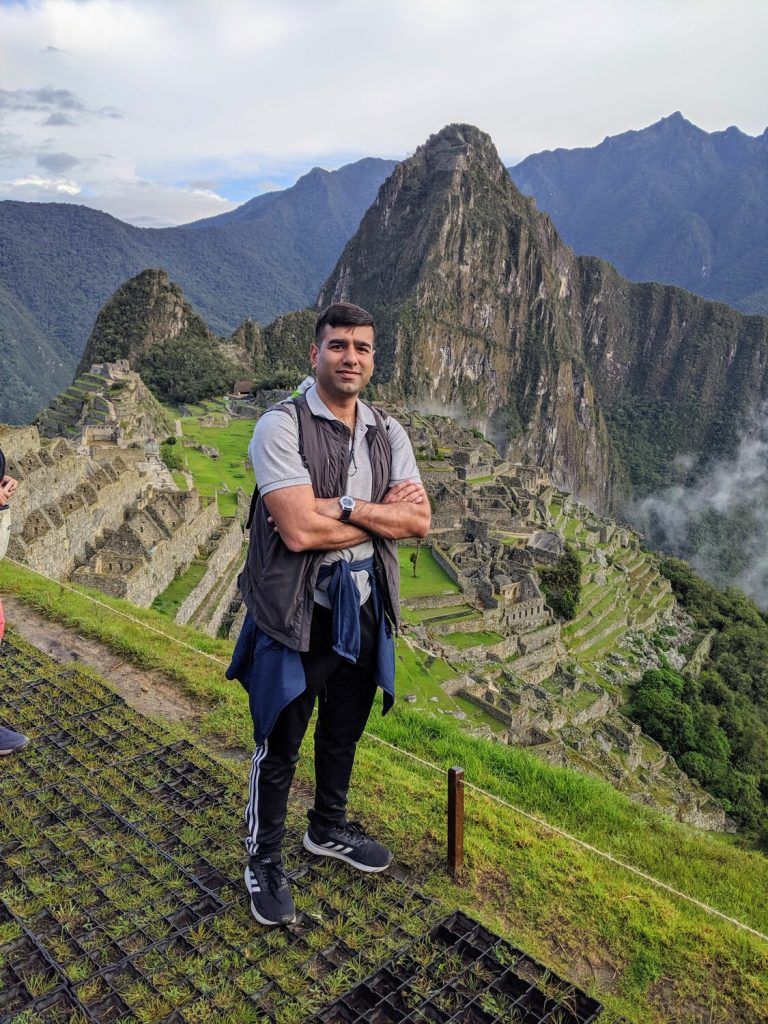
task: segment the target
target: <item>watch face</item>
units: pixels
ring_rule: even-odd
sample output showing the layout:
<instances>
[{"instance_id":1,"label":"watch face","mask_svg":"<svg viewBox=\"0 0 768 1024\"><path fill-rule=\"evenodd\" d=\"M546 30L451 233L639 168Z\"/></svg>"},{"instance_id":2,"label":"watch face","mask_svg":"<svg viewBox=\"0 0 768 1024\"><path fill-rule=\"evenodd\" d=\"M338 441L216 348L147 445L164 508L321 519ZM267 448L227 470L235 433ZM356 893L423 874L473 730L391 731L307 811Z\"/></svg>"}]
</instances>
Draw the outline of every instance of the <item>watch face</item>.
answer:
<instances>
[{"instance_id":1,"label":"watch face","mask_svg":"<svg viewBox=\"0 0 768 1024\"><path fill-rule=\"evenodd\" d=\"M347 496L343 496L340 498L340 502L342 509L352 511L355 506L355 502L354 498Z\"/></svg>"}]
</instances>

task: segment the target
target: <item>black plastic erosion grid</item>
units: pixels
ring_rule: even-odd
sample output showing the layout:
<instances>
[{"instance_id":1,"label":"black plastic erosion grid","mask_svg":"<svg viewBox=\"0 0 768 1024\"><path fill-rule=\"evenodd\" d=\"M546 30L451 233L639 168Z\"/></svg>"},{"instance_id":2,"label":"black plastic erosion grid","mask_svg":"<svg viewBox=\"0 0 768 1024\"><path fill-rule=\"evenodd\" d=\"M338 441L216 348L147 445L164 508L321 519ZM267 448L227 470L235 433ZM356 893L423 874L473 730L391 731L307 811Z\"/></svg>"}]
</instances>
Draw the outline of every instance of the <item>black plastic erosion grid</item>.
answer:
<instances>
[{"instance_id":1,"label":"black plastic erosion grid","mask_svg":"<svg viewBox=\"0 0 768 1024\"><path fill-rule=\"evenodd\" d=\"M21 756L8 760L0 777L0 1024L21 1020L57 1024L120 1024L136 1020L181 1024L226 1020L243 1024L294 1021L518 1022L522 1024L585 1024L594 1020L600 1006L467 917L457 913L435 925L440 909L422 894L391 876L359 876L341 865L309 857L301 850L299 830L289 829L287 852L298 917L292 928L265 930L254 926L243 891L239 845L231 833L243 798L238 780L218 762L133 712L114 692L87 674L63 669L11 635L0 651L0 717L30 734L34 740Z\"/></svg>"},{"instance_id":2,"label":"black plastic erosion grid","mask_svg":"<svg viewBox=\"0 0 768 1024\"><path fill-rule=\"evenodd\" d=\"M600 1004L467 916L457 911L433 928L426 939L417 940L317 1015L311 1024L376 1024L429 1022L440 1024L586 1024L595 1021L602 1008Z\"/></svg>"}]
</instances>

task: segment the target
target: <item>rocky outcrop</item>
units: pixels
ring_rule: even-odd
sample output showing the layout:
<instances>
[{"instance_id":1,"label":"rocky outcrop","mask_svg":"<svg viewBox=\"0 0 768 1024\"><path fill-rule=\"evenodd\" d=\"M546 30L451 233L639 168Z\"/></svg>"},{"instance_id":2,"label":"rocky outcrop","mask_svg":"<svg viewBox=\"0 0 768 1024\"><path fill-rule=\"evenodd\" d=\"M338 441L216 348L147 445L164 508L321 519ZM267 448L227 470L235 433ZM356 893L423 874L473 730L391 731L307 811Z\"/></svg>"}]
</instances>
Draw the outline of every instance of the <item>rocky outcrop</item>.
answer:
<instances>
[{"instance_id":1,"label":"rocky outcrop","mask_svg":"<svg viewBox=\"0 0 768 1024\"><path fill-rule=\"evenodd\" d=\"M258 323L249 318L244 320L227 340L233 354L244 366L253 365L264 358L264 341L261 329Z\"/></svg>"},{"instance_id":2,"label":"rocky outcrop","mask_svg":"<svg viewBox=\"0 0 768 1024\"><path fill-rule=\"evenodd\" d=\"M248 351L248 344L257 345L256 333L244 325L230 342L223 342L213 334L202 319L185 299L179 286L171 282L163 270L144 270L123 284L100 311L78 368L78 376L95 363L112 363L126 359L157 394L176 403L191 401L227 392L233 381L251 369L253 361Z\"/></svg>"}]
</instances>

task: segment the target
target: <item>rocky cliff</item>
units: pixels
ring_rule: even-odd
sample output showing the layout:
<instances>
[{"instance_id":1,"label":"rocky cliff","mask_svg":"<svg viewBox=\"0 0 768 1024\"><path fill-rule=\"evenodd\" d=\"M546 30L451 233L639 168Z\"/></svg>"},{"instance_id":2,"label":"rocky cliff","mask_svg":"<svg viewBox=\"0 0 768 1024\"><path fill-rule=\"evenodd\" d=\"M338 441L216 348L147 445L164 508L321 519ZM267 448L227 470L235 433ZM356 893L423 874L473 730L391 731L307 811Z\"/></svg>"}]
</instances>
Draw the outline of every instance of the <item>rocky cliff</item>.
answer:
<instances>
[{"instance_id":1,"label":"rocky cliff","mask_svg":"<svg viewBox=\"0 0 768 1024\"><path fill-rule=\"evenodd\" d=\"M727 447L741 417L765 390L768 320L744 315L671 286L631 284L600 259L577 257L559 237L550 219L515 188L487 135L468 125L450 125L429 139L388 178L319 295L317 305L346 298L371 309L377 319L379 375L390 393L413 403L461 409L471 421L505 443L512 458L533 457L558 483L601 509L616 507L631 488L643 490L664 479L675 453Z\"/></svg>"}]
</instances>

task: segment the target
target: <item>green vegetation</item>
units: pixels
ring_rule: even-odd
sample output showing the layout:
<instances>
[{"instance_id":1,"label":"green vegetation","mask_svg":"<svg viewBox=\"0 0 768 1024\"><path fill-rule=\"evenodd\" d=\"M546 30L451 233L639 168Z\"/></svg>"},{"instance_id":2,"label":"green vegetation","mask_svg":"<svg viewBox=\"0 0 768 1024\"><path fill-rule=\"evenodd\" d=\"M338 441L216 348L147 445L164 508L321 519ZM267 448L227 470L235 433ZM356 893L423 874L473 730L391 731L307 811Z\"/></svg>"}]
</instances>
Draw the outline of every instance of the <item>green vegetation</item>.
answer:
<instances>
[{"instance_id":1,"label":"green vegetation","mask_svg":"<svg viewBox=\"0 0 768 1024\"><path fill-rule=\"evenodd\" d=\"M201 559L194 559L186 570L179 574L169 585L166 589L153 600L151 607L162 614L174 618L182 603L202 579L207 569L207 562Z\"/></svg>"},{"instance_id":2,"label":"green vegetation","mask_svg":"<svg viewBox=\"0 0 768 1024\"><path fill-rule=\"evenodd\" d=\"M183 467L183 461L180 449L176 444L176 437L166 439L160 446L160 455L163 462L170 471L181 471Z\"/></svg>"},{"instance_id":3,"label":"green vegetation","mask_svg":"<svg viewBox=\"0 0 768 1024\"><path fill-rule=\"evenodd\" d=\"M490 631L469 631L467 632L454 632L443 636L442 640L447 643L460 649L465 649L481 645L490 646L501 642L504 638L497 633Z\"/></svg>"},{"instance_id":4,"label":"green vegetation","mask_svg":"<svg viewBox=\"0 0 768 1024\"><path fill-rule=\"evenodd\" d=\"M664 1024L671 1019L686 1020L692 1006L702 1006L716 1020L750 1024L768 1014L768 947L762 942L598 858L471 789L467 795L467 868L461 888L451 885L442 873L444 784L429 768L378 742L376 736L442 767L460 763L474 784L565 829L763 931L768 927L768 859L737 847L728 838L700 833L631 801L598 779L549 765L524 750L472 739L449 716L429 717L402 704L384 719L375 709L360 747L353 792L354 813L394 848L422 889L445 907L461 906L567 977L573 977L606 1003L608 1020L623 1013L631 1024ZM200 705L201 716L189 737L250 748L250 721L242 688L222 681L223 666L204 657L205 650L227 663L231 645L178 627L152 612L98 595L106 608L5 562L0 564L0 589L11 591L47 615L99 639L137 665L159 669ZM236 813L227 802L212 809L239 857L231 830ZM301 780L311 782L310 739L298 769ZM180 647L147 630L148 624L187 642L192 649ZM246 765L234 765L238 787L244 792ZM123 610L140 623L127 621L114 613ZM203 821L200 842L207 842Z\"/></svg>"},{"instance_id":5,"label":"green vegetation","mask_svg":"<svg viewBox=\"0 0 768 1024\"><path fill-rule=\"evenodd\" d=\"M250 495L254 486L254 477L248 454L248 446L253 433L255 419L232 419L227 427L201 427L198 416L186 416L181 419L183 437L194 443L216 448L220 455L215 459L191 447L184 446L180 449L184 465L192 474L195 486L204 496L217 496L219 511L223 516L234 516L237 510L237 487L241 488ZM224 411L222 403L210 402L201 408L201 413Z\"/></svg>"},{"instance_id":6,"label":"green vegetation","mask_svg":"<svg viewBox=\"0 0 768 1024\"><path fill-rule=\"evenodd\" d=\"M401 574L401 599L406 602L409 598L426 597L460 592L459 586L453 582L434 558L431 548L426 545L420 545L415 578L413 574L413 568L410 558L416 551L416 546L398 545L398 552Z\"/></svg>"},{"instance_id":7,"label":"green vegetation","mask_svg":"<svg viewBox=\"0 0 768 1024\"><path fill-rule=\"evenodd\" d=\"M572 546L566 543L564 550L554 566L539 569L539 581L548 604L557 615L566 620L572 620L576 615L581 593L581 564Z\"/></svg>"},{"instance_id":8,"label":"green vegetation","mask_svg":"<svg viewBox=\"0 0 768 1024\"><path fill-rule=\"evenodd\" d=\"M227 392L231 388L232 382L242 374L243 370L233 359L227 356L222 346L210 342L190 333L155 343L143 360L132 360L145 383L159 396L172 403L193 402Z\"/></svg>"},{"instance_id":9,"label":"green vegetation","mask_svg":"<svg viewBox=\"0 0 768 1024\"><path fill-rule=\"evenodd\" d=\"M742 825L759 833L764 847L768 849L768 662L768 622L754 603L737 590L720 591L697 576L688 564L668 557L659 566L672 583L675 594L701 630L716 630L710 653L697 679L684 678L682 684L668 671L663 678L649 680L634 697L635 715L650 722L649 732L679 761L681 767L718 798ZM666 728L660 718L665 707L670 714L670 724Z\"/></svg>"}]
</instances>

